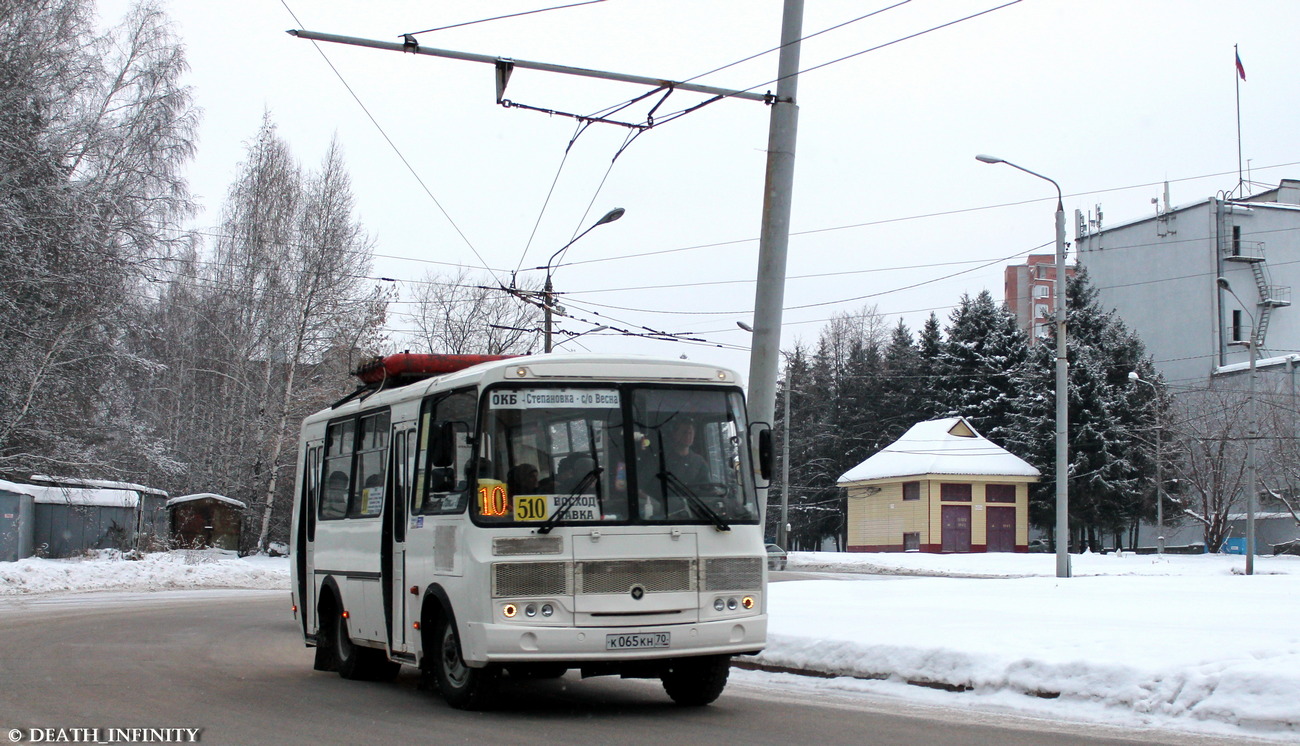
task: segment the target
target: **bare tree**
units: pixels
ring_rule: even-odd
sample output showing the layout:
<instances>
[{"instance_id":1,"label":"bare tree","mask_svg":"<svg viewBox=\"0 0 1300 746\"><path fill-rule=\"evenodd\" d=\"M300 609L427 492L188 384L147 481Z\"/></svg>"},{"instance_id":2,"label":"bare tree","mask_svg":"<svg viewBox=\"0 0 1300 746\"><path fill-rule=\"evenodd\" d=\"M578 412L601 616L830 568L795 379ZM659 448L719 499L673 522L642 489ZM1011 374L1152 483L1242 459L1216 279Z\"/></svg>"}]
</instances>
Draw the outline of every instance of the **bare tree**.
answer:
<instances>
[{"instance_id":1,"label":"bare tree","mask_svg":"<svg viewBox=\"0 0 1300 746\"><path fill-rule=\"evenodd\" d=\"M338 144L332 144L319 169L304 173L266 115L229 190L216 242L206 256L194 246L177 257L151 320L154 343L148 353L166 364L148 388L152 400L146 411L189 467L171 487L190 491L215 490L249 503L246 547L263 550L272 538L285 538L291 481L283 473L295 458L298 420L338 398L349 386L349 364L379 349L387 295L368 277L373 247L356 217L349 179Z\"/></svg>"},{"instance_id":2,"label":"bare tree","mask_svg":"<svg viewBox=\"0 0 1300 746\"><path fill-rule=\"evenodd\" d=\"M369 270L372 246L354 215L354 200L338 141L332 141L320 170L307 178L298 220L298 230L285 299L287 315L280 321L288 325L275 337L282 347L285 362L278 419L271 434L268 458L269 470L260 529L256 543L258 551L265 549L277 501L279 478L286 452L291 454L298 435L292 421L320 403L320 387L302 386L297 374L304 366L317 363L342 339L356 338L382 320L381 299L364 278Z\"/></svg>"},{"instance_id":3,"label":"bare tree","mask_svg":"<svg viewBox=\"0 0 1300 746\"><path fill-rule=\"evenodd\" d=\"M1177 400L1178 419L1185 423L1172 438L1173 452L1177 454L1182 498L1182 514L1201 526L1208 551L1217 552L1229 534L1231 514L1240 507L1246 484L1245 439L1247 435L1247 424L1239 414L1245 397L1242 392L1233 390L1209 390L1185 394Z\"/></svg>"},{"instance_id":4,"label":"bare tree","mask_svg":"<svg viewBox=\"0 0 1300 746\"><path fill-rule=\"evenodd\" d=\"M462 267L447 275L428 272L416 288L410 316L416 330L412 335L418 348L431 353L468 354L526 354L538 347L540 308L498 288L492 279ZM536 287L524 287L523 292L536 292Z\"/></svg>"}]
</instances>

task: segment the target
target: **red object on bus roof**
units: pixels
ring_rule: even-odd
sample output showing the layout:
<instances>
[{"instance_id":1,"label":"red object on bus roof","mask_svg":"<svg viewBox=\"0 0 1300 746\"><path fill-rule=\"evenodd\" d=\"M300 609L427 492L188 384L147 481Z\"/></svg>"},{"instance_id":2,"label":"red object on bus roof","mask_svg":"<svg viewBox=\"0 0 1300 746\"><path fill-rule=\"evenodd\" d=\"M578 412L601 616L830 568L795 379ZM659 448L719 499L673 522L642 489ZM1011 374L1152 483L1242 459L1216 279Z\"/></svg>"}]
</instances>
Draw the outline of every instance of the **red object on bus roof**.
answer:
<instances>
[{"instance_id":1,"label":"red object on bus roof","mask_svg":"<svg viewBox=\"0 0 1300 746\"><path fill-rule=\"evenodd\" d=\"M372 384L394 379L405 381L411 381L454 372L479 364L517 357L516 355L468 355L400 353L374 359L361 365L354 373L363 383Z\"/></svg>"}]
</instances>

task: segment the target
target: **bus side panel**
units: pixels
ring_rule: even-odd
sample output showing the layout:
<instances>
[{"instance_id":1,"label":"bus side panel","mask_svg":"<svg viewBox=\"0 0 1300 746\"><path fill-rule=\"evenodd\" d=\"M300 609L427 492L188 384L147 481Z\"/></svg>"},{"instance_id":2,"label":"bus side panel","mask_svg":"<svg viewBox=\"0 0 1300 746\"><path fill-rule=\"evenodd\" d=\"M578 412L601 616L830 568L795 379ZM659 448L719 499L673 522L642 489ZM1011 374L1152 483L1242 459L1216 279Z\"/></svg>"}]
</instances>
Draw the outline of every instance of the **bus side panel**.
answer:
<instances>
[{"instance_id":1,"label":"bus side panel","mask_svg":"<svg viewBox=\"0 0 1300 746\"><path fill-rule=\"evenodd\" d=\"M349 633L354 641L383 641L387 636L382 632L383 626L382 592L379 585L380 575L379 541L381 524L379 516L367 518L351 518L318 522L314 549L317 583L326 575L335 577L339 587L341 609L349 615Z\"/></svg>"}]
</instances>

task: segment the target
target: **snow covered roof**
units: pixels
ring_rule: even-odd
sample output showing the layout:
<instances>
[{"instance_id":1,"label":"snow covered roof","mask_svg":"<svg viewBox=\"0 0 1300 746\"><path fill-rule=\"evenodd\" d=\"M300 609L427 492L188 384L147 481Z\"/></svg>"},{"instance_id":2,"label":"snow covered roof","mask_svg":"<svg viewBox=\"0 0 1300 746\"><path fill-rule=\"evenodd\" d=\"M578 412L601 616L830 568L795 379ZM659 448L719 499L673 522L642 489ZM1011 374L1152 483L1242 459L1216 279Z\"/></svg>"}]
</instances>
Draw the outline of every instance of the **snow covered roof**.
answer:
<instances>
[{"instance_id":1,"label":"snow covered roof","mask_svg":"<svg viewBox=\"0 0 1300 746\"><path fill-rule=\"evenodd\" d=\"M1041 473L1028 463L978 434L963 417L956 417L917 423L897 440L841 476L837 483L842 484L863 481L929 474L1038 477Z\"/></svg>"},{"instance_id":2,"label":"snow covered roof","mask_svg":"<svg viewBox=\"0 0 1300 746\"><path fill-rule=\"evenodd\" d=\"M136 508L139 502L139 493L133 490L113 489L100 489L50 486L14 483L0 480L0 488L10 491L33 496L35 504L58 504L78 506L117 507Z\"/></svg>"},{"instance_id":3,"label":"snow covered roof","mask_svg":"<svg viewBox=\"0 0 1300 746\"><path fill-rule=\"evenodd\" d=\"M102 488L116 490L129 490L144 494L148 494L166 497L168 493L162 490L132 483L108 480L88 479L42 475L31 475L32 482L46 483L58 486Z\"/></svg>"},{"instance_id":4,"label":"snow covered roof","mask_svg":"<svg viewBox=\"0 0 1300 746\"><path fill-rule=\"evenodd\" d=\"M204 499L210 499L230 504L246 510L247 506L244 502L239 500L214 493L197 493L189 495L175 497L168 500L165 506L170 507L179 504Z\"/></svg>"},{"instance_id":5,"label":"snow covered roof","mask_svg":"<svg viewBox=\"0 0 1300 746\"><path fill-rule=\"evenodd\" d=\"M30 496L34 494L34 488L32 485L15 483L4 480L0 480L0 490Z\"/></svg>"}]
</instances>

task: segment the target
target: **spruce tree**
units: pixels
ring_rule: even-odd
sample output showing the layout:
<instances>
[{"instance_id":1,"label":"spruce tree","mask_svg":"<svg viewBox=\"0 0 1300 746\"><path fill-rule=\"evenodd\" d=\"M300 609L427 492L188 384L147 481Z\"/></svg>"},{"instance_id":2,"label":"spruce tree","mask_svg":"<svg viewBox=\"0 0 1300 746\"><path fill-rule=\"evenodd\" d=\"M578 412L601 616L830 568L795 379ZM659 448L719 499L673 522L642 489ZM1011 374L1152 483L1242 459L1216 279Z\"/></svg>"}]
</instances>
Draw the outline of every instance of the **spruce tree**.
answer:
<instances>
[{"instance_id":1,"label":"spruce tree","mask_svg":"<svg viewBox=\"0 0 1300 746\"><path fill-rule=\"evenodd\" d=\"M1112 312L1102 310L1084 267L1067 284L1068 416L1069 513L1072 531L1081 540L1075 546L1097 547L1105 536L1118 537L1149 509L1143 495L1150 490L1154 460L1149 438L1165 404L1151 401L1150 391L1139 391L1129 376L1130 371L1158 385L1158 377L1140 339ZM1042 479L1031 488L1031 522L1044 527L1055 525L1055 337L1054 332L1035 346L1017 378L1018 393L1005 433L1004 446L1026 459L1042 472Z\"/></svg>"},{"instance_id":2,"label":"spruce tree","mask_svg":"<svg viewBox=\"0 0 1300 746\"><path fill-rule=\"evenodd\" d=\"M998 442L1004 439L1010 422L1011 410L1019 393L1017 380L1028 353L1027 339L1005 307L996 304L986 289L973 299L965 295L952 315L940 356L950 384L944 387L947 416L964 416L984 435Z\"/></svg>"}]
</instances>

